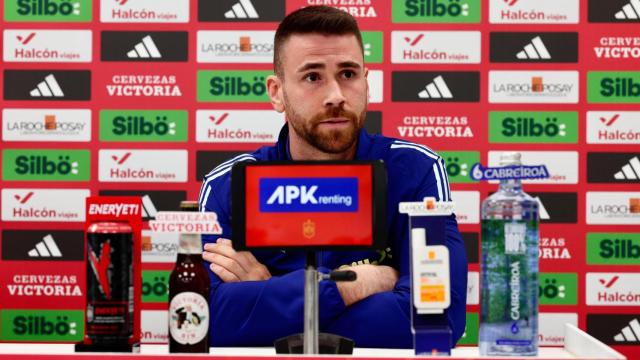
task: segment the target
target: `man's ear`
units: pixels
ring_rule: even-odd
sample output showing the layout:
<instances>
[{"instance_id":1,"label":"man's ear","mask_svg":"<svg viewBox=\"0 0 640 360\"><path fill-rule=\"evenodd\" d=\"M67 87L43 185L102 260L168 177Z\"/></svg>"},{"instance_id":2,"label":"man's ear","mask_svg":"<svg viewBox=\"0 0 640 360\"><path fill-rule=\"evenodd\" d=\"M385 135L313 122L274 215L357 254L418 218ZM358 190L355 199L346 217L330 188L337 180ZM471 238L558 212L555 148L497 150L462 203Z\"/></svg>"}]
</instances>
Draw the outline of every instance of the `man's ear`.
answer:
<instances>
[{"instance_id":1,"label":"man's ear","mask_svg":"<svg viewBox=\"0 0 640 360\"><path fill-rule=\"evenodd\" d=\"M369 88L369 84L368 79L369 69L365 67L364 70L364 76L366 84L366 96L367 106L369 103L369 95L370 93Z\"/></svg>"},{"instance_id":2,"label":"man's ear","mask_svg":"<svg viewBox=\"0 0 640 360\"><path fill-rule=\"evenodd\" d=\"M270 98L270 101L275 111L282 113L285 110L283 98L282 87L282 80L275 75L269 75L266 82L268 94Z\"/></svg>"}]
</instances>

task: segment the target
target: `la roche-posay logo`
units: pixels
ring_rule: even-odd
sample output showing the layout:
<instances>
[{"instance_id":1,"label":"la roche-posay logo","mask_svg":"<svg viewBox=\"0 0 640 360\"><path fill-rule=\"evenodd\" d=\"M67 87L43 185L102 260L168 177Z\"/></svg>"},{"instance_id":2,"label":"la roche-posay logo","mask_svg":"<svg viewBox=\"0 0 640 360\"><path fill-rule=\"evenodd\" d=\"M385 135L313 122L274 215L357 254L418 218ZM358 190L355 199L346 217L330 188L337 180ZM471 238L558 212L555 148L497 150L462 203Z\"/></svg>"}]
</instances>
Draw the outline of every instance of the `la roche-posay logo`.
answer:
<instances>
[{"instance_id":1,"label":"la roche-posay logo","mask_svg":"<svg viewBox=\"0 0 640 360\"><path fill-rule=\"evenodd\" d=\"M89 142L91 138L91 110L85 109L3 109L2 114L2 125L3 129L2 138L5 141L29 141L52 142Z\"/></svg>"},{"instance_id":2,"label":"la roche-posay logo","mask_svg":"<svg viewBox=\"0 0 640 360\"><path fill-rule=\"evenodd\" d=\"M490 0L489 5L489 19L490 23L501 24L578 24L580 15L580 0L565 0L561 1L549 0Z\"/></svg>"},{"instance_id":3,"label":"la roche-posay logo","mask_svg":"<svg viewBox=\"0 0 640 360\"><path fill-rule=\"evenodd\" d=\"M99 151L99 180L102 182L187 182L187 173L188 155L186 150L127 150L106 149Z\"/></svg>"},{"instance_id":4,"label":"la roche-posay logo","mask_svg":"<svg viewBox=\"0 0 640 360\"><path fill-rule=\"evenodd\" d=\"M522 163L525 165L546 165L550 178L523 180L522 183L555 184L577 184L578 180L578 152L574 151L519 151L522 156ZM490 167L499 166L500 158L503 151L489 151L488 156L488 161Z\"/></svg>"},{"instance_id":5,"label":"la roche-posay logo","mask_svg":"<svg viewBox=\"0 0 640 360\"><path fill-rule=\"evenodd\" d=\"M586 197L587 210L586 219L586 224L606 224L629 225L637 225L640 221L640 192L587 192Z\"/></svg>"},{"instance_id":6,"label":"la roche-posay logo","mask_svg":"<svg viewBox=\"0 0 640 360\"><path fill-rule=\"evenodd\" d=\"M119 0L115 1L109 0L102 0L100 4L100 21L104 23L185 23L189 21L189 0L172 0L166 1L152 0L137 0L133 1L125 0Z\"/></svg>"},{"instance_id":7,"label":"la roche-posay logo","mask_svg":"<svg viewBox=\"0 0 640 360\"><path fill-rule=\"evenodd\" d=\"M202 63L273 63L273 47L274 31L215 31L203 30L197 32L197 62Z\"/></svg>"},{"instance_id":8,"label":"la roche-posay logo","mask_svg":"<svg viewBox=\"0 0 640 360\"><path fill-rule=\"evenodd\" d=\"M196 141L206 143L272 143L276 141L280 130L285 122L284 115L270 110L196 110ZM259 122L254 121L261 118Z\"/></svg>"},{"instance_id":9,"label":"la roche-posay logo","mask_svg":"<svg viewBox=\"0 0 640 360\"><path fill-rule=\"evenodd\" d=\"M358 212L358 179L354 177L344 178L264 178L259 181L260 212Z\"/></svg>"},{"instance_id":10,"label":"la roche-posay logo","mask_svg":"<svg viewBox=\"0 0 640 360\"><path fill-rule=\"evenodd\" d=\"M3 58L5 62L92 62L92 32L89 30L46 30L22 29L20 30L5 30L3 35L4 43L4 54Z\"/></svg>"},{"instance_id":11,"label":"la roche-posay logo","mask_svg":"<svg viewBox=\"0 0 640 360\"><path fill-rule=\"evenodd\" d=\"M2 190L1 194L2 204L2 221L25 221L48 222L81 222L85 220L85 198L91 195L89 189L46 189L32 188L16 189L7 188Z\"/></svg>"},{"instance_id":12,"label":"la roche-posay logo","mask_svg":"<svg viewBox=\"0 0 640 360\"><path fill-rule=\"evenodd\" d=\"M579 93L579 75L577 71L489 71L489 103L578 103Z\"/></svg>"}]
</instances>

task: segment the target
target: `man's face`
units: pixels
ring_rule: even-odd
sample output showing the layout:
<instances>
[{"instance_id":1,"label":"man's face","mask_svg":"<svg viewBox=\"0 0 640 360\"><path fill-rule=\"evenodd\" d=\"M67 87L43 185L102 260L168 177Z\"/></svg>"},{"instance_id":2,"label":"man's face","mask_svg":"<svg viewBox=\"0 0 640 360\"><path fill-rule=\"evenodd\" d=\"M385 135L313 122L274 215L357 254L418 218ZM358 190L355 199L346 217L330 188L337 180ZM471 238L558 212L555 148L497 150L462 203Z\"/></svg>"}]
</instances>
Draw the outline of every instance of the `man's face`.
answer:
<instances>
[{"instance_id":1,"label":"man's face","mask_svg":"<svg viewBox=\"0 0 640 360\"><path fill-rule=\"evenodd\" d=\"M368 101L367 71L364 67L362 51L354 35L330 36L315 34L297 34L292 36L284 43L280 54L283 79L277 78L279 88L275 93L277 100L272 95L272 102L276 110L285 112L290 128L290 143L292 147L297 146L302 147L309 146L326 154L338 154L354 153L358 134L364 123Z\"/></svg>"}]
</instances>

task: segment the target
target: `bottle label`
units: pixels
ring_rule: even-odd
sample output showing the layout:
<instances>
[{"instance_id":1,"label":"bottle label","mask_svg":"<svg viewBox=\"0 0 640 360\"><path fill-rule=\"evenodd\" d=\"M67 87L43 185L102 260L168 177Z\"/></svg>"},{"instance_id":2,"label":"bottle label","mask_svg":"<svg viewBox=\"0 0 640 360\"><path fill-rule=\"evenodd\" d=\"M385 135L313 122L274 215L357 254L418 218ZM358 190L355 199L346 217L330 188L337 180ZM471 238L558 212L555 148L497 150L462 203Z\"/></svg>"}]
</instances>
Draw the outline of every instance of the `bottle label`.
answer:
<instances>
[{"instance_id":1,"label":"bottle label","mask_svg":"<svg viewBox=\"0 0 640 360\"><path fill-rule=\"evenodd\" d=\"M481 269L483 286L481 288L481 333L491 338L497 345L526 346L532 344L537 336L538 290L538 224L536 220L526 221L486 219L482 221L482 259Z\"/></svg>"},{"instance_id":2,"label":"bottle label","mask_svg":"<svg viewBox=\"0 0 640 360\"><path fill-rule=\"evenodd\" d=\"M183 292L176 295L171 299L169 307L169 324L170 336L178 343L184 345L189 344L189 345L198 343L207 335L209 324L209 308L206 299L200 294L193 292Z\"/></svg>"},{"instance_id":3,"label":"bottle label","mask_svg":"<svg viewBox=\"0 0 640 360\"><path fill-rule=\"evenodd\" d=\"M489 181L490 180L504 180L527 179L540 179L549 178L549 173L545 165L525 166L527 165L514 165L499 167L484 167L479 163L475 163L472 168L470 174L471 179L478 181L483 180Z\"/></svg>"}]
</instances>

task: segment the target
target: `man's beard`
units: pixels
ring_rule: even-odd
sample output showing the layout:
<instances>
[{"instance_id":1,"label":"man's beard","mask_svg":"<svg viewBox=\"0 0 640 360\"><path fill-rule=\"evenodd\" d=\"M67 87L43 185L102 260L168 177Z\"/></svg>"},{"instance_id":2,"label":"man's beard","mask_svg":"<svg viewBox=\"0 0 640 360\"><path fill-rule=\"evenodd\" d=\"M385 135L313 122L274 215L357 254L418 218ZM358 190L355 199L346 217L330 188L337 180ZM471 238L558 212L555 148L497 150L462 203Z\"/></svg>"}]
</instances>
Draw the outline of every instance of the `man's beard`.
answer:
<instances>
[{"instance_id":1,"label":"man's beard","mask_svg":"<svg viewBox=\"0 0 640 360\"><path fill-rule=\"evenodd\" d=\"M295 133L313 147L325 153L336 154L342 153L350 149L356 143L360 129L362 128L366 115L366 110L363 110L361 114L357 115L353 112L345 110L340 107L333 107L322 113L315 115L310 119L304 119L297 113L287 100L285 95L285 106L287 118ZM348 120L349 126L345 129L333 129L320 131L320 123L325 120L332 118L342 118Z\"/></svg>"}]
</instances>

